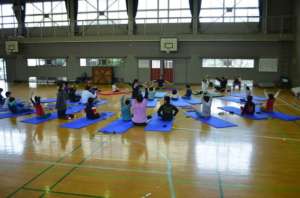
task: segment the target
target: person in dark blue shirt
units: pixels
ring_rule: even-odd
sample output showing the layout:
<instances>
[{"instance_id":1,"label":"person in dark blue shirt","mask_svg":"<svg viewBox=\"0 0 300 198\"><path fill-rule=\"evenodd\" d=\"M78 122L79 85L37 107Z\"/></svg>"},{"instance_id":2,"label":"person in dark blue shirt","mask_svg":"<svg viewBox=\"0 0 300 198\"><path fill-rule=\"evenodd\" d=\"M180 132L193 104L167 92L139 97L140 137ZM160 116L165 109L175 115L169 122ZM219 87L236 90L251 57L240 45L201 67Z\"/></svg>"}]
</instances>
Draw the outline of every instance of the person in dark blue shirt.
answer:
<instances>
[{"instance_id":1,"label":"person in dark blue shirt","mask_svg":"<svg viewBox=\"0 0 300 198\"><path fill-rule=\"evenodd\" d=\"M186 84L186 92L184 96L181 97L184 99L189 99L187 100L191 99L192 94L192 90L190 85L188 84Z\"/></svg>"}]
</instances>

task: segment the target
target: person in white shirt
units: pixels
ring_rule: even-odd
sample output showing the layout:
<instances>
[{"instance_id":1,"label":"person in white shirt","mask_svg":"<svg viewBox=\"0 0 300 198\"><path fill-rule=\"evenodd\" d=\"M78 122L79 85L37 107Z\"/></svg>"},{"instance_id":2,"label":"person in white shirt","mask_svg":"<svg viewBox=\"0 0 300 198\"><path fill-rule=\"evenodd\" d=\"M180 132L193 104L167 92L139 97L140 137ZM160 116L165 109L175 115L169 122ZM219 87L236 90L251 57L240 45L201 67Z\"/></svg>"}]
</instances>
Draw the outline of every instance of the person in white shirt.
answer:
<instances>
[{"instance_id":1,"label":"person in white shirt","mask_svg":"<svg viewBox=\"0 0 300 198\"><path fill-rule=\"evenodd\" d=\"M246 99L248 96L252 96L252 94L251 90L249 86L246 86L245 93Z\"/></svg>"},{"instance_id":2,"label":"person in white shirt","mask_svg":"<svg viewBox=\"0 0 300 198\"><path fill-rule=\"evenodd\" d=\"M113 84L112 85L112 92L119 92L119 89L115 83Z\"/></svg>"},{"instance_id":3,"label":"person in white shirt","mask_svg":"<svg viewBox=\"0 0 300 198\"><path fill-rule=\"evenodd\" d=\"M208 95L205 94L202 99L202 104L197 106L193 106L193 108L199 117L205 118L209 118L211 116L211 112L212 98Z\"/></svg>"},{"instance_id":4,"label":"person in white shirt","mask_svg":"<svg viewBox=\"0 0 300 198\"><path fill-rule=\"evenodd\" d=\"M94 93L94 94L89 91L90 89L90 87L88 86L86 86L85 90L83 90L81 94L81 98L80 103L83 104L87 104L89 98L91 98L96 99L97 97L97 92Z\"/></svg>"}]
</instances>

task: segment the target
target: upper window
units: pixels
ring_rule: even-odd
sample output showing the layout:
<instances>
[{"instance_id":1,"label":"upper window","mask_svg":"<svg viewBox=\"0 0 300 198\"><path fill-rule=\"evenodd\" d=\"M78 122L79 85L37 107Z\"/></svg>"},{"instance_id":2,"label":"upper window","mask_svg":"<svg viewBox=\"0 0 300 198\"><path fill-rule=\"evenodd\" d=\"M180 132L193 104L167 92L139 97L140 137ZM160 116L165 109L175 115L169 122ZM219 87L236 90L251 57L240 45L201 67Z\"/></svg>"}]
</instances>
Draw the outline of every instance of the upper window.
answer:
<instances>
[{"instance_id":1,"label":"upper window","mask_svg":"<svg viewBox=\"0 0 300 198\"><path fill-rule=\"evenodd\" d=\"M203 59L202 61L202 65L203 67L212 68L254 68L255 65L254 60L255 59Z\"/></svg>"},{"instance_id":2,"label":"upper window","mask_svg":"<svg viewBox=\"0 0 300 198\"><path fill-rule=\"evenodd\" d=\"M67 13L64 1L46 1L44 2L43 2L26 3L26 15L25 20L27 28L28 27L40 27L59 26L67 26L68 24L68 20Z\"/></svg>"},{"instance_id":3,"label":"upper window","mask_svg":"<svg viewBox=\"0 0 300 198\"><path fill-rule=\"evenodd\" d=\"M78 25L94 25L121 24L127 24L128 22L128 17L126 9L126 1L124 0L79 0L78 3Z\"/></svg>"},{"instance_id":4,"label":"upper window","mask_svg":"<svg viewBox=\"0 0 300 198\"><path fill-rule=\"evenodd\" d=\"M189 7L189 0L140 0L139 2L137 15L136 18L136 22L139 23L190 23L191 21L191 13Z\"/></svg>"},{"instance_id":5,"label":"upper window","mask_svg":"<svg viewBox=\"0 0 300 198\"><path fill-rule=\"evenodd\" d=\"M65 67L66 65L66 59L62 58L55 58L39 59L33 58L35 59L27 59L27 65L30 67L47 66L60 66Z\"/></svg>"},{"instance_id":6,"label":"upper window","mask_svg":"<svg viewBox=\"0 0 300 198\"><path fill-rule=\"evenodd\" d=\"M80 58L80 66L84 67L89 66L118 66L122 64L123 63L123 59L121 58Z\"/></svg>"},{"instance_id":7,"label":"upper window","mask_svg":"<svg viewBox=\"0 0 300 198\"><path fill-rule=\"evenodd\" d=\"M17 21L14 14L12 6L14 6L11 4L0 4L0 28L16 28L17 26Z\"/></svg>"},{"instance_id":8,"label":"upper window","mask_svg":"<svg viewBox=\"0 0 300 198\"><path fill-rule=\"evenodd\" d=\"M259 4L258 0L203 0L202 2L200 14L200 22L207 23L236 23L259 22L260 15L259 14Z\"/></svg>"}]
</instances>

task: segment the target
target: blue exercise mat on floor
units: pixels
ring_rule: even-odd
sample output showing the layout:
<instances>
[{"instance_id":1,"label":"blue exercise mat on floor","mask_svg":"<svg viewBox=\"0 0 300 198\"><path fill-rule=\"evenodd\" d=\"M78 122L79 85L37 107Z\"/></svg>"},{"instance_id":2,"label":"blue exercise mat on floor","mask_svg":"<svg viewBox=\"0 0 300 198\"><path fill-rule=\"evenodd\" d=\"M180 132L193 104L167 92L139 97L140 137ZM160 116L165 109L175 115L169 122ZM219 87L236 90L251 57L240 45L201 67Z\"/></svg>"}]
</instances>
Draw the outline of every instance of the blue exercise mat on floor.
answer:
<instances>
[{"instance_id":1,"label":"blue exercise mat on floor","mask_svg":"<svg viewBox=\"0 0 300 198\"><path fill-rule=\"evenodd\" d=\"M219 107L219 109L221 109L227 112L229 112L240 116L243 117L254 120L264 120L269 118L268 114L264 113L258 113L260 114L255 113L254 115L241 115L241 110L239 108L230 106L226 106L224 107Z\"/></svg>"},{"instance_id":2,"label":"blue exercise mat on floor","mask_svg":"<svg viewBox=\"0 0 300 198\"><path fill-rule=\"evenodd\" d=\"M56 98L42 98L41 101L41 103L52 103L56 102Z\"/></svg>"},{"instance_id":3,"label":"blue exercise mat on floor","mask_svg":"<svg viewBox=\"0 0 300 198\"><path fill-rule=\"evenodd\" d=\"M32 111L29 111L27 112L14 114L10 112L2 113L0 115L0 119L8 118L12 118L20 116L27 115L34 113L33 109Z\"/></svg>"},{"instance_id":4,"label":"blue exercise mat on floor","mask_svg":"<svg viewBox=\"0 0 300 198\"><path fill-rule=\"evenodd\" d=\"M168 94L165 92L156 92L155 95L156 98L162 98Z\"/></svg>"},{"instance_id":5,"label":"blue exercise mat on floor","mask_svg":"<svg viewBox=\"0 0 300 198\"><path fill-rule=\"evenodd\" d=\"M190 98L192 99L183 99L182 97L183 101L184 101L192 105L194 105L201 104L202 103L200 99Z\"/></svg>"},{"instance_id":6,"label":"blue exercise mat on floor","mask_svg":"<svg viewBox=\"0 0 300 198\"><path fill-rule=\"evenodd\" d=\"M230 96L226 96L224 97L220 97L219 99L226 101L233 102L241 104L243 104L247 101L243 98L236 97ZM259 101L253 100L253 103L257 105L261 104L263 102Z\"/></svg>"},{"instance_id":7,"label":"blue exercise mat on floor","mask_svg":"<svg viewBox=\"0 0 300 198\"><path fill-rule=\"evenodd\" d=\"M84 110L85 109L85 105L75 105L73 106L69 106L66 112L66 114L73 114L78 113Z\"/></svg>"},{"instance_id":8,"label":"blue exercise mat on floor","mask_svg":"<svg viewBox=\"0 0 300 198\"><path fill-rule=\"evenodd\" d=\"M168 132L172 130L173 124L173 120L171 121L163 121L157 114L153 116L150 121L145 128L145 131L153 131L164 132Z\"/></svg>"},{"instance_id":9,"label":"blue exercise mat on floor","mask_svg":"<svg viewBox=\"0 0 300 198\"><path fill-rule=\"evenodd\" d=\"M52 112L54 113L51 113L50 117L46 118L42 118L34 117L25 119L20 122L22 122L30 124L38 124L46 122L52 120L57 119L58 117L56 112Z\"/></svg>"},{"instance_id":10,"label":"blue exercise mat on floor","mask_svg":"<svg viewBox=\"0 0 300 198\"><path fill-rule=\"evenodd\" d=\"M231 96L236 97L242 98L246 98L246 94L244 93L231 93ZM253 100L261 101L265 101L268 99L266 97L260 96L253 96Z\"/></svg>"},{"instance_id":11,"label":"blue exercise mat on floor","mask_svg":"<svg viewBox=\"0 0 300 198\"><path fill-rule=\"evenodd\" d=\"M90 125L94 124L107 119L113 116L116 113L110 112L103 112L98 119L96 119L90 120L85 117L69 122L66 123L61 125L60 127L63 128L78 129L89 126Z\"/></svg>"},{"instance_id":12,"label":"blue exercise mat on floor","mask_svg":"<svg viewBox=\"0 0 300 198\"><path fill-rule=\"evenodd\" d=\"M209 125L216 128L221 128L236 127L237 125L227 121L221 119L216 117L212 116L208 118L199 117L196 113L197 112L186 112L185 115L190 117L194 119Z\"/></svg>"},{"instance_id":13,"label":"blue exercise mat on floor","mask_svg":"<svg viewBox=\"0 0 300 198\"><path fill-rule=\"evenodd\" d=\"M289 115L279 112L273 112L271 113L267 113L270 117L278 119L285 121L295 121L300 120L300 116L297 116Z\"/></svg>"},{"instance_id":14,"label":"blue exercise mat on floor","mask_svg":"<svg viewBox=\"0 0 300 198\"><path fill-rule=\"evenodd\" d=\"M0 112L8 112L9 110L10 109L6 108L1 107L0 110Z\"/></svg>"},{"instance_id":15,"label":"blue exercise mat on floor","mask_svg":"<svg viewBox=\"0 0 300 198\"><path fill-rule=\"evenodd\" d=\"M147 108L155 108L157 104L157 99L153 99L155 100L148 100L147 103Z\"/></svg>"},{"instance_id":16,"label":"blue exercise mat on floor","mask_svg":"<svg viewBox=\"0 0 300 198\"><path fill-rule=\"evenodd\" d=\"M134 123L133 125L132 121L125 121L121 119L119 119L112 122L99 130L99 132L102 132L108 134L120 134L124 133L130 129L130 128L134 127Z\"/></svg>"},{"instance_id":17,"label":"blue exercise mat on floor","mask_svg":"<svg viewBox=\"0 0 300 198\"><path fill-rule=\"evenodd\" d=\"M181 98L177 99L179 100L171 100L171 104L172 104L177 107L188 107L192 105L186 102L186 101Z\"/></svg>"}]
</instances>

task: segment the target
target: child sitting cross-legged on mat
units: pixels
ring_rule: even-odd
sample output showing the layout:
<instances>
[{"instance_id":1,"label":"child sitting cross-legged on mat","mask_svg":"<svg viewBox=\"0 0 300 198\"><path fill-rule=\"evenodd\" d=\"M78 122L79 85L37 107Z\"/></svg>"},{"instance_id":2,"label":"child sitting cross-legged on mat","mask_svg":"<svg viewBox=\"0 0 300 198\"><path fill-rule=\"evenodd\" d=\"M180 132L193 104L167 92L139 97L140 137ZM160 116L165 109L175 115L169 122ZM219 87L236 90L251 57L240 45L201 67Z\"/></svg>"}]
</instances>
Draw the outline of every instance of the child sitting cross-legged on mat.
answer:
<instances>
[{"instance_id":1,"label":"child sitting cross-legged on mat","mask_svg":"<svg viewBox=\"0 0 300 198\"><path fill-rule=\"evenodd\" d=\"M190 85L188 83L186 86L186 92L184 96L182 96L183 99L187 99L187 100L191 99L192 94L192 90Z\"/></svg>"},{"instance_id":2,"label":"child sitting cross-legged on mat","mask_svg":"<svg viewBox=\"0 0 300 198\"><path fill-rule=\"evenodd\" d=\"M15 114L20 113L24 113L32 111L32 109L28 107L27 107L23 104L17 103L14 97L10 97L9 100L8 104L8 108L10 111L10 112Z\"/></svg>"},{"instance_id":3,"label":"child sitting cross-legged on mat","mask_svg":"<svg viewBox=\"0 0 300 198\"><path fill-rule=\"evenodd\" d=\"M177 115L178 111L178 110L175 106L170 103L170 99L171 100L169 96L165 96L164 99L164 104L160 106L160 108L158 110L158 116L162 118L163 121L169 121L173 120L173 118Z\"/></svg>"},{"instance_id":4,"label":"child sitting cross-legged on mat","mask_svg":"<svg viewBox=\"0 0 300 198\"><path fill-rule=\"evenodd\" d=\"M148 120L152 117L151 116L147 116L147 110L148 92L148 88L145 88L145 96L144 98L141 94L137 95L135 99L133 97L132 102L132 107L131 107L133 115L132 120L133 124L137 126L143 126L147 125Z\"/></svg>"},{"instance_id":5,"label":"child sitting cross-legged on mat","mask_svg":"<svg viewBox=\"0 0 300 198\"><path fill-rule=\"evenodd\" d=\"M178 91L175 89L173 89L170 97L172 101L173 100L178 100L179 98Z\"/></svg>"},{"instance_id":6,"label":"child sitting cross-legged on mat","mask_svg":"<svg viewBox=\"0 0 300 198\"><path fill-rule=\"evenodd\" d=\"M124 121L130 121L132 119L131 108L131 103L130 99L127 98L126 100L125 96L122 96L121 99L121 116Z\"/></svg>"},{"instance_id":7,"label":"child sitting cross-legged on mat","mask_svg":"<svg viewBox=\"0 0 300 198\"><path fill-rule=\"evenodd\" d=\"M241 107L241 114L244 115L253 115L255 112L255 105L253 101L253 98L250 94L248 97L247 95L247 100L243 107Z\"/></svg>"},{"instance_id":8,"label":"child sitting cross-legged on mat","mask_svg":"<svg viewBox=\"0 0 300 198\"><path fill-rule=\"evenodd\" d=\"M155 88L151 87L149 88L148 99L149 101L153 101L155 99L155 95L156 93Z\"/></svg>"},{"instance_id":9,"label":"child sitting cross-legged on mat","mask_svg":"<svg viewBox=\"0 0 300 198\"><path fill-rule=\"evenodd\" d=\"M95 106L94 105L94 98L89 98L87 103L86 106L85 110L87 119L96 119L100 117L100 115L97 111Z\"/></svg>"},{"instance_id":10,"label":"child sitting cross-legged on mat","mask_svg":"<svg viewBox=\"0 0 300 198\"><path fill-rule=\"evenodd\" d=\"M193 109L199 117L208 118L211 116L211 109L212 101L212 97L211 97L205 93L204 94L201 101L201 105L191 107L193 108Z\"/></svg>"},{"instance_id":11,"label":"child sitting cross-legged on mat","mask_svg":"<svg viewBox=\"0 0 300 198\"><path fill-rule=\"evenodd\" d=\"M90 87L90 86L87 85L85 88L86 89L82 91L81 96L80 103L83 104L87 104L89 98L97 99L95 98L97 98L97 94L96 91L94 90L95 91L93 94Z\"/></svg>"},{"instance_id":12,"label":"child sitting cross-legged on mat","mask_svg":"<svg viewBox=\"0 0 300 198\"><path fill-rule=\"evenodd\" d=\"M273 93L269 93L265 90L264 89L264 93L267 98L268 98L264 105L262 106L261 111L270 113L273 112L274 108L274 106L276 99L278 96L280 92L280 90L275 93L275 96Z\"/></svg>"},{"instance_id":13,"label":"child sitting cross-legged on mat","mask_svg":"<svg viewBox=\"0 0 300 198\"><path fill-rule=\"evenodd\" d=\"M50 117L51 113L45 113L43 106L41 104L41 98L38 96L34 96L36 97L32 98L32 94L30 99L33 106L34 106L37 117L41 119L45 119L49 117Z\"/></svg>"}]
</instances>

